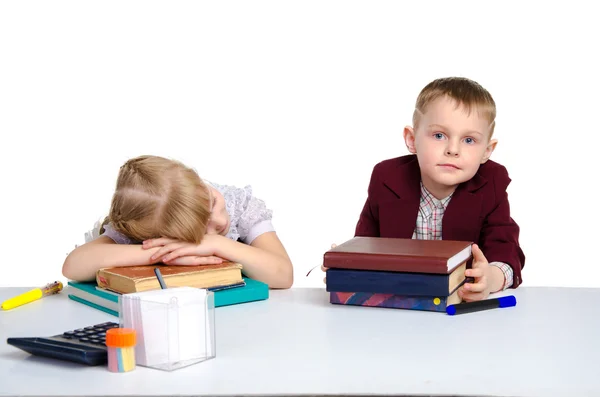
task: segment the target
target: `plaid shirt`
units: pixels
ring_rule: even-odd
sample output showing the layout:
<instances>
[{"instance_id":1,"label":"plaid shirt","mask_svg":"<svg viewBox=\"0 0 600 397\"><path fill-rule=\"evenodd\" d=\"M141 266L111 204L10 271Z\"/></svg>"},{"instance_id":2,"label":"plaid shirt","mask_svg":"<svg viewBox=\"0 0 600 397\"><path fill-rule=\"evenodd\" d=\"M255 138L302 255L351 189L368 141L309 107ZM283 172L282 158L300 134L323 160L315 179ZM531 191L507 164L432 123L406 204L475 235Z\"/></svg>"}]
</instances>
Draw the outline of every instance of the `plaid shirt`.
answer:
<instances>
[{"instance_id":1,"label":"plaid shirt","mask_svg":"<svg viewBox=\"0 0 600 397\"><path fill-rule=\"evenodd\" d=\"M417 218L415 230L412 237L413 239L432 240L442 240L442 219L446 208L451 199L452 195L440 200L434 197L421 183L421 197L419 211ZM513 281L513 273L512 269L508 264L501 262L490 262L489 266L496 266L501 269L504 275L505 279L503 290L511 286Z\"/></svg>"}]
</instances>

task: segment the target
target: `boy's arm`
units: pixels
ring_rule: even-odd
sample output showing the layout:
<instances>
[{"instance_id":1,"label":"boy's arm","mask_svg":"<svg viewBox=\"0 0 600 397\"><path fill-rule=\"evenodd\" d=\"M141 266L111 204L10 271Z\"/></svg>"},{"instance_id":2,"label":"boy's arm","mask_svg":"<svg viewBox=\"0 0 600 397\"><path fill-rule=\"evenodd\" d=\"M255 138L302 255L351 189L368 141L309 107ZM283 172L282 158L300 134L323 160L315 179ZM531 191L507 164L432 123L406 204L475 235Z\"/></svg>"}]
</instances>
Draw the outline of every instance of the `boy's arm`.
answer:
<instances>
[{"instance_id":1,"label":"boy's arm","mask_svg":"<svg viewBox=\"0 0 600 397\"><path fill-rule=\"evenodd\" d=\"M501 286L497 288L493 288L491 292L496 292L504 290L512 286L513 280L513 272L512 268L508 264L501 262L490 262L489 265L498 268L498 275L502 282Z\"/></svg>"},{"instance_id":2,"label":"boy's arm","mask_svg":"<svg viewBox=\"0 0 600 397\"><path fill-rule=\"evenodd\" d=\"M78 281L95 281L96 273L101 268L126 266L145 265L155 263L149 259L160 247L144 250L141 245L135 244L117 244L109 237L102 235L95 239L74 249L67 257L63 265L62 272L63 276L71 280Z\"/></svg>"},{"instance_id":3,"label":"boy's arm","mask_svg":"<svg viewBox=\"0 0 600 397\"><path fill-rule=\"evenodd\" d=\"M505 168L502 168L494 178L494 184L496 195L496 201L494 207L485 219L480 236L479 246L490 264L499 262L510 266L512 273L512 289L517 287L522 283L521 272L525 262L525 257L518 240L520 229L516 222L510 217L510 207L508 197L506 190L511 181ZM500 266L500 270L506 270Z\"/></svg>"},{"instance_id":4,"label":"boy's arm","mask_svg":"<svg viewBox=\"0 0 600 397\"><path fill-rule=\"evenodd\" d=\"M379 237L379 224L371 209L371 203L368 197L361 212L355 231L355 236L370 237Z\"/></svg>"},{"instance_id":5,"label":"boy's arm","mask_svg":"<svg viewBox=\"0 0 600 397\"><path fill-rule=\"evenodd\" d=\"M379 237L380 235L379 222L376 209L373 201L374 193L378 180L376 173L377 173L377 167L374 167L371 176L368 188L368 195L358 220L355 230L355 236L368 237Z\"/></svg>"}]
</instances>

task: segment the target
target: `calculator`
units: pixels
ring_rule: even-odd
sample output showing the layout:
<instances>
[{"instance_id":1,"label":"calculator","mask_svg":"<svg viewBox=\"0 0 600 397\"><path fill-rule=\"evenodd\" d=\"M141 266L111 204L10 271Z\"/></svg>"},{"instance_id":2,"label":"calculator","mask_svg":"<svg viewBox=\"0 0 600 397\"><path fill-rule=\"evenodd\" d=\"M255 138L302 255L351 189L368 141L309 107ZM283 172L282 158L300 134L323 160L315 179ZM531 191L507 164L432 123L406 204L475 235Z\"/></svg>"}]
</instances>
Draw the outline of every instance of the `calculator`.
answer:
<instances>
[{"instance_id":1,"label":"calculator","mask_svg":"<svg viewBox=\"0 0 600 397\"><path fill-rule=\"evenodd\" d=\"M107 362L107 349L105 343L105 339L106 331L111 328L118 328L120 324L113 322L103 323L72 330L65 331L61 334L47 337L15 337L7 338L7 343L13 346L33 355L48 357L92 366L106 364Z\"/></svg>"}]
</instances>

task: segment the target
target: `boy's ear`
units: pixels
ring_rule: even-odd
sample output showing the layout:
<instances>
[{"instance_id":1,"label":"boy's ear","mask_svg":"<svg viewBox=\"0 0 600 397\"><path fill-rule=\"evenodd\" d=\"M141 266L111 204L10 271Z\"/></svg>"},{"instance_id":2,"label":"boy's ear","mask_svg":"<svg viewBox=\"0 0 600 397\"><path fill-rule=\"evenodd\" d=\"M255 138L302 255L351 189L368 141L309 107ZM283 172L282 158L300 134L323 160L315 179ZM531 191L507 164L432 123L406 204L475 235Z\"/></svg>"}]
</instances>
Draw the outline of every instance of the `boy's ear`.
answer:
<instances>
[{"instance_id":1,"label":"boy's ear","mask_svg":"<svg viewBox=\"0 0 600 397\"><path fill-rule=\"evenodd\" d=\"M415 137L413 128L407 125L404 129L403 134L406 146L410 153L415 154L416 154Z\"/></svg>"},{"instance_id":2,"label":"boy's ear","mask_svg":"<svg viewBox=\"0 0 600 397\"><path fill-rule=\"evenodd\" d=\"M497 140L495 139L491 140L490 140L482 158L481 164L487 162L495 149L495 148L497 144Z\"/></svg>"}]
</instances>

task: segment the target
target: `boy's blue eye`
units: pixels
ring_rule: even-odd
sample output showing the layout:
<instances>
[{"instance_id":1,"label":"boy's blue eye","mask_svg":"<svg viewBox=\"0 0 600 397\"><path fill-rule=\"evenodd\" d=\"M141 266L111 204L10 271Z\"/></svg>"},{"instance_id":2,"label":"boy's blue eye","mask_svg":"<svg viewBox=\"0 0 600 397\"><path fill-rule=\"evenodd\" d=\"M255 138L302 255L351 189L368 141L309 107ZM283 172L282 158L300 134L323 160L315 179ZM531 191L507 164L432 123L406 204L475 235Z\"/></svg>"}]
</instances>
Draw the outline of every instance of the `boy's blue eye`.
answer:
<instances>
[{"instance_id":1,"label":"boy's blue eye","mask_svg":"<svg viewBox=\"0 0 600 397\"><path fill-rule=\"evenodd\" d=\"M471 144L475 143L474 139L469 137L465 139L465 140L467 144Z\"/></svg>"},{"instance_id":2,"label":"boy's blue eye","mask_svg":"<svg viewBox=\"0 0 600 397\"><path fill-rule=\"evenodd\" d=\"M443 139L443 134L441 133L435 133L434 136L434 138L439 139Z\"/></svg>"}]
</instances>

